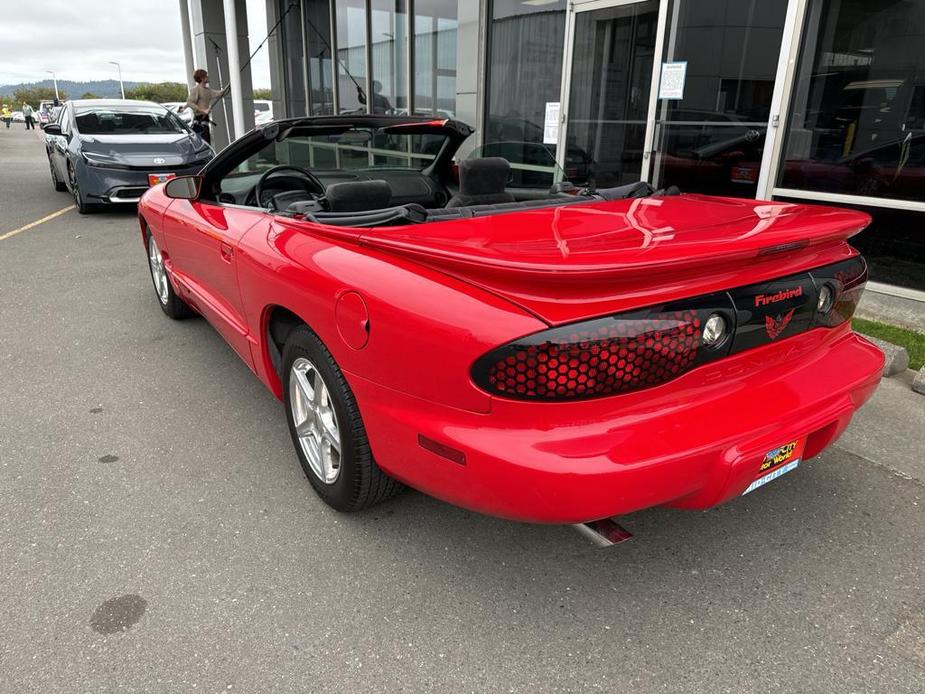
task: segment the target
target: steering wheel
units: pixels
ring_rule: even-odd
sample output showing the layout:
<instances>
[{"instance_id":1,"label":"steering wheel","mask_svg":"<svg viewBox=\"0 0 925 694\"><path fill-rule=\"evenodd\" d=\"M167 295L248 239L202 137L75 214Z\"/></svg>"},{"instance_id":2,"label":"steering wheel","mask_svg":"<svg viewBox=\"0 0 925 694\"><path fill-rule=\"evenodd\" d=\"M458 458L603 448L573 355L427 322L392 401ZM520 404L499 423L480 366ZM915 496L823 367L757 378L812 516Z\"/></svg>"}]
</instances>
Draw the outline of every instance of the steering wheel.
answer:
<instances>
[{"instance_id":1,"label":"steering wheel","mask_svg":"<svg viewBox=\"0 0 925 694\"><path fill-rule=\"evenodd\" d=\"M254 191L257 205L262 206L266 205L272 209L276 209L275 198L271 195L269 200L265 203L263 199L264 188L268 179L282 171L288 171L293 172L302 176L316 189L315 192L320 195L324 193L325 187L318 177L309 171L300 167L289 165L278 165L272 167L262 174L256 183ZM312 192L306 185L305 192L311 194Z\"/></svg>"}]
</instances>

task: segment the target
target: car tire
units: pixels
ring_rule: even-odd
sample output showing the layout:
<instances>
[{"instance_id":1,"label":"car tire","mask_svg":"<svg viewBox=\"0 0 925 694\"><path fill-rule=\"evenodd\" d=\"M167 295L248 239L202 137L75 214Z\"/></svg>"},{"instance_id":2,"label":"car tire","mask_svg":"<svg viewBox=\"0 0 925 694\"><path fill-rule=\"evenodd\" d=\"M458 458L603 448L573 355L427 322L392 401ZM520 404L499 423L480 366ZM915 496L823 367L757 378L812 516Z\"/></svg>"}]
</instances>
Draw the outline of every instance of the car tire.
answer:
<instances>
[{"instance_id":1,"label":"car tire","mask_svg":"<svg viewBox=\"0 0 925 694\"><path fill-rule=\"evenodd\" d=\"M302 468L313 488L325 503L340 512L357 512L391 498L405 488L401 483L385 474L373 460L367 435L354 395L330 353L315 333L305 325L293 328L286 341L282 355L284 402L288 426ZM332 439L337 439L336 451Z\"/></svg>"},{"instance_id":2,"label":"car tire","mask_svg":"<svg viewBox=\"0 0 925 694\"><path fill-rule=\"evenodd\" d=\"M67 187L66 183L58 180L56 172L52 161L49 156L49 164L51 176L53 184L55 191L60 192L67 192Z\"/></svg>"},{"instance_id":3,"label":"car tire","mask_svg":"<svg viewBox=\"0 0 925 694\"><path fill-rule=\"evenodd\" d=\"M163 257L154 237L149 230L146 230L146 241L149 269L159 305L165 314L173 320L180 320L192 316L194 311L180 298L176 295L163 263Z\"/></svg>"},{"instance_id":4,"label":"car tire","mask_svg":"<svg viewBox=\"0 0 925 694\"><path fill-rule=\"evenodd\" d=\"M96 205L88 203L79 189L79 184L75 173L73 167L68 165L68 175L69 179L68 186L73 197L75 206L79 214L86 215L96 211Z\"/></svg>"}]
</instances>

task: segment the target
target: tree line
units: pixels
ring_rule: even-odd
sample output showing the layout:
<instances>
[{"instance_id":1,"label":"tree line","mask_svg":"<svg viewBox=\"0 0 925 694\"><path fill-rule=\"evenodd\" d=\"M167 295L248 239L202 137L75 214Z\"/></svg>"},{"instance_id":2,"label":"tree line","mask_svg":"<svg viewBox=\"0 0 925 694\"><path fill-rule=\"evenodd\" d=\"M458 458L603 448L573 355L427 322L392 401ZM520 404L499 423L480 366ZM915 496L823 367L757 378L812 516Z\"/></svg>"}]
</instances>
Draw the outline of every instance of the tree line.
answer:
<instances>
[{"instance_id":1,"label":"tree line","mask_svg":"<svg viewBox=\"0 0 925 694\"><path fill-rule=\"evenodd\" d=\"M185 102L188 96L188 89L185 84L176 82L162 82L160 83L142 83L125 91L125 98L130 99L153 101L157 103L172 102ZM43 100L53 100L55 96L54 87L30 87L15 90L11 96L3 97L4 103L20 104L25 103L36 106ZM253 99L272 99L271 89L253 89ZM83 99L102 98L91 92L86 92L79 97ZM59 97L62 101L68 99L68 94L62 90L58 90Z\"/></svg>"}]
</instances>

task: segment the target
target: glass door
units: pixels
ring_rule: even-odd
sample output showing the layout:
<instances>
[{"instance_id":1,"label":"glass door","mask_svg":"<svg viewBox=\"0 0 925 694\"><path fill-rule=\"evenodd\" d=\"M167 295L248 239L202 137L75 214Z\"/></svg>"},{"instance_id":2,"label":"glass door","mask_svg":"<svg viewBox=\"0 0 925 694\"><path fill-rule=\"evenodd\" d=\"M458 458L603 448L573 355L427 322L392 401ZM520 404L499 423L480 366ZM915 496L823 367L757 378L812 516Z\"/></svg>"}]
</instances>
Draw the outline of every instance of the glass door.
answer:
<instances>
[{"instance_id":1,"label":"glass door","mask_svg":"<svg viewBox=\"0 0 925 694\"><path fill-rule=\"evenodd\" d=\"M659 0L617 0L613 2L592 2L574 5L569 17L563 92L563 118L558 145L557 158L565 179L579 185L593 185L600 188L617 186L638 181L642 178L653 70L655 66L659 13Z\"/></svg>"},{"instance_id":2,"label":"glass door","mask_svg":"<svg viewBox=\"0 0 925 694\"><path fill-rule=\"evenodd\" d=\"M668 89L667 72L662 76L656 113L651 180L655 187L678 186L682 191L739 197L756 197L768 129L788 2L752 0L665 0L669 3L663 63L670 66L676 89Z\"/></svg>"}]
</instances>

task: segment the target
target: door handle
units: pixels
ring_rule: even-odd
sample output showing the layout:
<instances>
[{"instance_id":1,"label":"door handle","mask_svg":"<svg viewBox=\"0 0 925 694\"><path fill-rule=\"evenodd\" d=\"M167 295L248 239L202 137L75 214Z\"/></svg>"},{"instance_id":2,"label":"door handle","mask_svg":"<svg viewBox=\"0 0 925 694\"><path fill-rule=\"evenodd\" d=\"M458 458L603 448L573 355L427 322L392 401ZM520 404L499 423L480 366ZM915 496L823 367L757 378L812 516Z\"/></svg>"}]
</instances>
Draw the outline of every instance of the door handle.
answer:
<instances>
[{"instance_id":1,"label":"door handle","mask_svg":"<svg viewBox=\"0 0 925 694\"><path fill-rule=\"evenodd\" d=\"M233 248L231 245L225 242L221 242L221 253L222 259L229 263L232 262L234 253Z\"/></svg>"}]
</instances>

